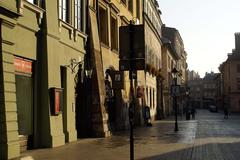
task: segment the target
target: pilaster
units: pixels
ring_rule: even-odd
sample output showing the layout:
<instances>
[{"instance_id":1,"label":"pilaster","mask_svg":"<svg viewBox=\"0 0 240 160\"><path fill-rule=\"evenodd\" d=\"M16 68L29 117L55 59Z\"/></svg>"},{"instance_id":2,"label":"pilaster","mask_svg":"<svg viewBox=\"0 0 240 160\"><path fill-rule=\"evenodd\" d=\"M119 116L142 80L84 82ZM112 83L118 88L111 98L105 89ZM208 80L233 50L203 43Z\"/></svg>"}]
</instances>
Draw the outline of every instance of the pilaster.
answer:
<instances>
[{"instance_id":1,"label":"pilaster","mask_svg":"<svg viewBox=\"0 0 240 160\"><path fill-rule=\"evenodd\" d=\"M1 35L0 44L0 86L0 127L0 151L1 149L0 159L11 159L16 158L20 156L20 148L18 140L18 128L17 117L16 96L15 79L14 68L14 64L13 66L14 60L14 35L13 28L15 27L15 23L13 20L9 21L1 18L0 25L0 31Z\"/></svg>"}]
</instances>

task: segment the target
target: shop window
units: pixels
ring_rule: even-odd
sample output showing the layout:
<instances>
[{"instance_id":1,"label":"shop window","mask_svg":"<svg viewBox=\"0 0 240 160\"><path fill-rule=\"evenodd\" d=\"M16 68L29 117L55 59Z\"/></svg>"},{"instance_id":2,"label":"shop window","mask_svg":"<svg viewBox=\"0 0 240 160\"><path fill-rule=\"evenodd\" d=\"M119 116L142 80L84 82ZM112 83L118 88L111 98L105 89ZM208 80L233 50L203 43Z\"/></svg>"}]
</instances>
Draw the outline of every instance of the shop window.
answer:
<instances>
[{"instance_id":1,"label":"shop window","mask_svg":"<svg viewBox=\"0 0 240 160\"><path fill-rule=\"evenodd\" d=\"M83 19L84 7L83 0L75 0L75 28L81 31L83 31Z\"/></svg>"},{"instance_id":2,"label":"shop window","mask_svg":"<svg viewBox=\"0 0 240 160\"><path fill-rule=\"evenodd\" d=\"M108 14L107 9L105 9L101 7L99 7L99 16L101 17L100 20L100 30L99 35L100 33L100 38L101 42L107 45L109 44L108 37Z\"/></svg>"},{"instance_id":3,"label":"shop window","mask_svg":"<svg viewBox=\"0 0 240 160\"><path fill-rule=\"evenodd\" d=\"M128 0L128 9L132 14L133 12L133 0Z\"/></svg>"},{"instance_id":4,"label":"shop window","mask_svg":"<svg viewBox=\"0 0 240 160\"><path fill-rule=\"evenodd\" d=\"M65 22L69 23L70 22L69 19L69 13L70 13L69 9L70 11L69 6L69 0L59 0L59 19L63 20Z\"/></svg>"},{"instance_id":5,"label":"shop window","mask_svg":"<svg viewBox=\"0 0 240 160\"><path fill-rule=\"evenodd\" d=\"M117 19L115 17L111 16L111 48L114 50L118 50L118 30Z\"/></svg>"}]
</instances>

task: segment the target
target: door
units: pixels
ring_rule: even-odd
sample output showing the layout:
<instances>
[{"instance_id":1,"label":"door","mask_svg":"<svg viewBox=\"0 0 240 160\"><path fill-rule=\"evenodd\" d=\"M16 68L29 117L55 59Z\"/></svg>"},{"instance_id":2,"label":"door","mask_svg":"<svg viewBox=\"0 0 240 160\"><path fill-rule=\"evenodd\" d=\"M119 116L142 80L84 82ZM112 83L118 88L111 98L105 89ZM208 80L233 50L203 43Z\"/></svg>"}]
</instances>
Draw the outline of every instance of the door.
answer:
<instances>
[{"instance_id":1,"label":"door","mask_svg":"<svg viewBox=\"0 0 240 160\"><path fill-rule=\"evenodd\" d=\"M33 92L32 81L32 77L28 76L20 75L16 75L16 90L17 106L18 124L19 131L19 135L24 135L29 136L33 135Z\"/></svg>"}]
</instances>

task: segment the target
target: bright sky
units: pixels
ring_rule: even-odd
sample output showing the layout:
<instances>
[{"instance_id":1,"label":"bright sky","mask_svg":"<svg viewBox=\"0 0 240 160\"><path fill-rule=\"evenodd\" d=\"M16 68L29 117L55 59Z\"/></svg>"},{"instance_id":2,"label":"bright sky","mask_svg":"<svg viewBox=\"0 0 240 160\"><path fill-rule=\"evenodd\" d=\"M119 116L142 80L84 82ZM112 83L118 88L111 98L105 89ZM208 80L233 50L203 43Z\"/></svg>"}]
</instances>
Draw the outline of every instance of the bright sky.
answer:
<instances>
[{"instance_id":1,"label":"bright sky","mask_svg":"<svg viewBox=\"0 0 240 160\"><path fill-rule=\"evenodd\" d=\"M235 46L234 33L236 32L240 32L240 0L158 0L160 9L163 12L161 17L164 24L169 27L173 27L178 29L184 42L185 49L188 54L187 60L188 64L190 70L198 71L202 78L205 74L205 72L211 72L209 71L219 72L218 68L221 63L227 59L227 54L230 53Z\"/></svg>"}]
</instances>

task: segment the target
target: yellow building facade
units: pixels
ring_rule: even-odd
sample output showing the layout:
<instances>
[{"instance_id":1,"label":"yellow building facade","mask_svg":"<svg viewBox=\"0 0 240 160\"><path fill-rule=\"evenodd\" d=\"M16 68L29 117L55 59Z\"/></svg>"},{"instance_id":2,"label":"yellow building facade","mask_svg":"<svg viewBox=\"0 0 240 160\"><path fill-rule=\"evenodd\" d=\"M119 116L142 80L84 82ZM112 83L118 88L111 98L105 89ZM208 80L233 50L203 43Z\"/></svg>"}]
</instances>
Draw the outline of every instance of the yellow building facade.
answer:
<instances>
[{"instance_id":1,"label":"yellow building facade","mask_svg":"<svg viewBox=\"0 0 240 160\"><path fill-rule=\"evenodd\" d=\"M0 2L1 11L0 16L0 34L1 32L0 49L0 98L1 110L0 114L1 120L0 134L1 139L0 144L0 159L9 159L18 158L22 152L28 149L43 147L55 147L63 145L68 142L77 141L77 133L75 127L75 86L77 82L74 80L79 66L73 69L73 62L83 63L85 52L85 43L87 37L85 33L84 22L85 12L80 13L80 8L86 4L81 4L73 0L68 4L61 1L54 1L10 0ZM79 16L74 14L79 12Z\"/></svg>"}]
</instances>

